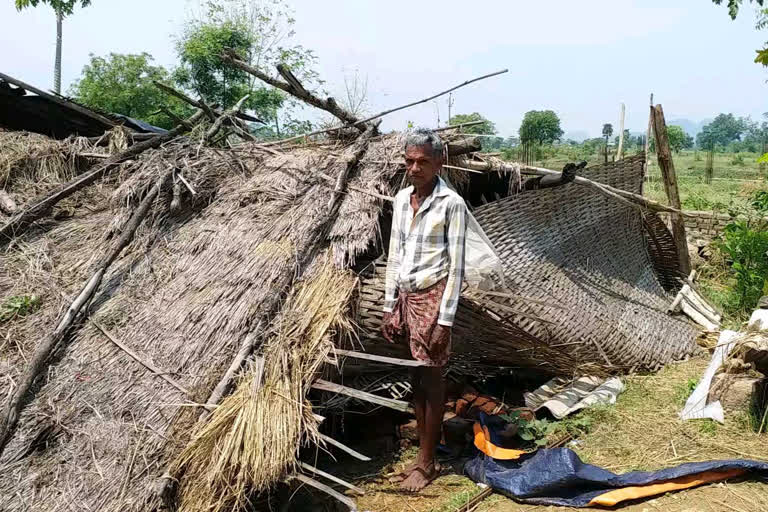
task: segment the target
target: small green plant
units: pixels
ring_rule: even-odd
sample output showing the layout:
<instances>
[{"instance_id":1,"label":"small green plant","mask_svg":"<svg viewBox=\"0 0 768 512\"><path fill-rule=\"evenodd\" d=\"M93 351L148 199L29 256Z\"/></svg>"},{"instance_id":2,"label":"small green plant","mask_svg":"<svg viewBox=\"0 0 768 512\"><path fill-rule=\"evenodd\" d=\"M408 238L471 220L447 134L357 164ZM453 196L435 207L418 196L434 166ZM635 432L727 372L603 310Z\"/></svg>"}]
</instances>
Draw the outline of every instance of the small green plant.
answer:
<instances>
[{"instance_id":1,"label":"small green plant","mask_svg":"<svg viewBox=\"0 0 768 512\"><path fill-rule=\"evenodd\" d=\"M518 436L525 441L531 442L538 447L546 445L548 441L548 436L556 431L558 423L550 421L546 419L536 420L527 420L521 416L519 411L512 411L508 414L499 416L509 423L517 424L518 428Z\"/></svg>"},{"instance_id":2,"label":"small green plant","mask_svg":"<svg viewBox=\"0 0 768 512\"><path fill-rule=\"evenodd\" d=\"M0 323L3 323L12 320L16 318L25 316L32 313L39 308L41 302L38 296L32 295L24 295L20 296L14 296L7 299L0 308Z\"/></svg>"},{"instance_id":3,"label":"small green plant","mask_svg":"<svg viewBox=\"0 0 768 512\"><path fill-rule=\"evenodd\" d=\"M731 161L731 165L744 166L745 164L744 159L742 155L737 153L733 157Z\"/></svg>"},{"instance_id":4,"label":"small green plant","mask_svg":"<svg viewBox=\"0 0 768 512\"><path fill-rule=\"evenodd\" d=\"M730 269L735 278L733 308L737 311L747 311L753 309L761 296L765 293L766 283L768 276L768 226L764 220L760 219L754 220L749 219L734 221L726 226L721 239L716 244L718 248L730 262Z\"/></svg>"},{"instance_id":5,"label":"small green plant","mask_svg":"<svg viewBox=\"0 0 768 512\"><path fill-rule=\"evenodd\" d=\"M699 420L698 425L700 433L711 437L716 435L718 428L718 424L714 421L710 419L706 419L702 420Z\"/></svg>"},{"instance_id":6,"label":"small green plant","mask_svg":"<svg viewBox=\"0 0 768 512\"><path fill-rule=\"evenodd\" d=\"M753 208L759 212L768 212L768 190L757 190L753 195L751 204Z\"/></svg>"},{"instance_id":7,"label":"small green plant","mask_svg":"<svg viewBox=\"0 0 768 512\"><path fill-rule=\"evenodd\" d=\"M698 380L694 378L689 378L686 382L679 386L676 390L676 397L678 402L682 404L686 402L695 389L698 384Z\"/></svg>"}]
</instances>

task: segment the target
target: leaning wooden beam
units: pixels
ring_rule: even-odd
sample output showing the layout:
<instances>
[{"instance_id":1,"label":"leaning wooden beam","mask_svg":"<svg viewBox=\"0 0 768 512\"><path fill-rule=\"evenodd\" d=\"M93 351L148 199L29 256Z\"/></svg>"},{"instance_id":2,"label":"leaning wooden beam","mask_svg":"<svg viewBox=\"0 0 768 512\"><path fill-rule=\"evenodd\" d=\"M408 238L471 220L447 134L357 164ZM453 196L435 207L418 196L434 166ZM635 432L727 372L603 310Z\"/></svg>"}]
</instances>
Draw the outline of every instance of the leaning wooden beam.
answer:
<instances>
[{"instance_id":1,"label":"leaning wooden beam","mask_svg":"<svg viewBox=\"0 0 768 512\"><path fill-rule=\"evenodd\" d=\"M323 471L308 464L303 462L299 462L299 466L304 469L334 482L352 490L361 495L365 494L364 490L344 480L333 475Z\"/></svg>"},{"instance_id":2,"label":"leaning wooden beam","mask_svg":"<svg viewBox=\"0 0 768 512\"><path fill-rule=\"evenodd\" d=\"M288 75L291 79L285 82L271 77L263 72L240 59L234 52L228 51L222 54L221 58L232 65L256 77L264 82L288 93L311 105L326 111L348 124L355 124L361 132L366 131L365 123L361 123L354 115L343 108L331 97L322 99L305 89L287 68L282 64L278 66L278 71L284 78Z\"/></svg>"},{"instance_id":3,"label":"leaning wooden beam","mask_svg":"<svg viewBox=\"0 0 768 512\"><path fill-rule=\"evenodd\" d=\"M471 137L469 138L462 139L452 142L446 143L447 151L448 156L457 156L479 151L483 148L479 138L475 137Z\"/></svg>"},{"instance_id":4,"label":"leaning wooden beam","mask_svg":"<svg viewBox=\"0 0 768 512\"><path fill-rule=\"evenodd\" d=\"M336 447L357 459L366 462L371 461L372 459L356 451L331 437L321 433L318 435L321 440L331 445Z\"/></svg>"},{"instance_id":5,"label":"leaning wooden beam","mask_svg":"<svg viewBox=\"0 0 768 512\"><path fill-rule=\"evenodd\" d=\"M410 359L403 359L383 356L367 353L334 348L334 352L337 356L350 357L358 359L368 360L388 364L407 367L418 367L425 366L425 363L421 361Z\"/></svg>"},{"instance_id":6,"label":"leaning wooden beam","mask_svg":"<svg viewBox=\"0 0 768 512\"><path fill-rule=\"evenodd\" d=\"M191 105L204 110L211 120L215 120L216 117L222 115L223 113L216 105L209 105L202 100L196 100L182 92L168 85L158 81L153 81L154 85L163 91ZM264 122L255 117L241 111L237 111L234 115L238 118L246 121L263 123ZM212 116L208 113L208 109L212 115Z\"/></svg>"},{"instance_id":7,"label":"leaning wooden beam","mask_svg":"<svg viewBox=\"0 0 768 512\"><path fill-rule=\"evenodd\" d=\"M303 483L311 486L333 497L348 507L350 511L355 512L357 511L357 507L354 501L342 494L336 491L330 487L304 475L299 473L291 476L290 478L298 480Z\"/></svg>"},{"instance_id":8,"label":"leaning wooden beam","mask_svg":"<svg viewBox=\"0 0 768 512\"><path fill-rule=\"evenodd\" d=\"M115 168L121 163L140 154L146 150L156 148L183 133L187 130L185 126L180 125L166 133L157 135L145 141L134 145L122 152L112 156L93 170L77 177L71 181L60 186L46 195L35 199L32 204L13 216L0 229L0 246L23 233L30 224L43 217L60 201L101 179L104 175ZM188 119L187 123L193 124L199 121L203 114L199 111Z\"/></svg>"},{"instance_id":9,"label":"leaning wooden beam","mask_svg":"<svg viewBox=\"0 0 768 512\"><path fill-rule=\"evenodd\" d=\"M591 187L608 196L633 206L640 206L652 211L661 212L674 212L684 216L695 217L697 215L670 207L636 194L578 176L573 181L577 184ZM518 167L523 173L542 176L551 175L561 175L559 171L524 165L515 166L515 165L463 160L460 167L454 165L453 168L462 169L470 172L475 171L487 172L491 171L516 172Z\"/></svg>"},{"instance_id":10,"label":"leaning wooden beam","mask_svg":"<svg viewBox=\"0 0 768 512\"><path fill-rule=\"evenodd\" d=\"M311 387L318 390L332 392L340 394L386 407L403 412L408 412L410 409L409 403L402 401L383 397L356 389L345 386L321 379L317 379Z\"/></svg>"},{"instance_id":11,"label":"leaning wooden beam","mask_svg":"<svg viewBox=\"0 0 768 512\"><path fill-rule=\"evenodd\" d=\"M91 318L90 321L107 339L133 359L152 373L163 380L188 397L192 397L192 393L175 380L170 377L163 371L141 357L129 347L117 339L111 334L98 322Z\"/></svg>"},{"instance_id":12,"label":"leaning wooden beam","mask_svg":"<svg viewBox=\"0 0 768 512\"><path fill-rule=\"evenodd\" d=\"M672 154L662 107L660 104L652 108L652 114L656 144L657 159L662 175L669 205L677 210L681 210L681 204ZM679 271L686 276L691 270L691 265L686 236L684 220L679 214L673 212L671 216L672 232L676 247L679 264Z\"/></svg>"},{"instance_id":13,"label":"leaning wooden beam","mask_svg":"<svg viewBox=\"0 0 768 512\"><path fill-rule=\"evenodd\" d=\"M0 456L11 438L17 425L22 407L31 397L34 382L47 368L50 356L75 322L84 306L92 299L98 289L107 270L133 238L136 231L148 213L152 204L163 186L171 180L173 170L170 170L163 175L149 191L126 224L119 239L106 253L97 267L96 271L86 283L82 290L68 308L55 330L39 343L17 387L11 395L5 409L0 417Z\"/></svg>"}]
</instances>

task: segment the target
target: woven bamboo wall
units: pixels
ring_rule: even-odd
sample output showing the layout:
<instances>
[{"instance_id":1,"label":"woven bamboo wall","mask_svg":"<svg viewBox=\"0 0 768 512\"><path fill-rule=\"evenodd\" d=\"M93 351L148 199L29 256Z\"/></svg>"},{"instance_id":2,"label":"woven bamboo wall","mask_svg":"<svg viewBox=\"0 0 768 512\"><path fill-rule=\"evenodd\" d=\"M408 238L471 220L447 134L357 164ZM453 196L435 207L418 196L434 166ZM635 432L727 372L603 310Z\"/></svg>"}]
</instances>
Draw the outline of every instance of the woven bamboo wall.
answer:
<instances>
[{"instance_id":1,"label":"woven bamboo wall","mask_svg":"<svg viewBox=\"0 0 768 512\"><path fill-rule=\"evenodd\" d=\"M689 323L665 313L672 298L667 290L674 291L677 264L672 237L657 216L640 211L577 184L569 185L524 193L499 200L473 211L504 262L506 285L512 295L535 299L543 304L506 297L480 303L464 298L457 316L454 340L455 364L477 367L521 366L545 369L555 374L614 373L632 369L652 369L689 355L694 347L695 328ZM406 347L389 345L378 335L383 299L383 282L380 268L374 275L363 280L359 309L364 343L373 343L372 351L392 350L403 356ZM643 157L639 156L585 170L583 176L639 194L642 181Z\"/></svg>"}]
</instances>

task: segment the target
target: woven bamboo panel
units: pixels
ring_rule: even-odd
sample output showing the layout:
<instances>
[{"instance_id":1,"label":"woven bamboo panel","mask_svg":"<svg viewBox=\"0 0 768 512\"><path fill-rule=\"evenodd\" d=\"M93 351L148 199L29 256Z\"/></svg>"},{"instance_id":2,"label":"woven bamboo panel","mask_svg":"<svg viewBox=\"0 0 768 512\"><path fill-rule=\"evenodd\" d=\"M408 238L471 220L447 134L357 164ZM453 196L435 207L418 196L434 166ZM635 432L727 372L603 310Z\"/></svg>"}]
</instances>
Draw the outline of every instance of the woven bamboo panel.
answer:
<instances>
[{"instance_id":1,"label":"woven bamboo panel","mask_svg":"<svg viewBox=\"0 0 768 512\"><path fill-rule=\"evenodd\" d=\"M504 263L507 288L523 296L561 304L568 309L562 310L512 299L503 299L512 307L524 308L553 324L519 321L523 328L550 346L559 345L568 351L576 362L603 364L607 367L631 367L651 369L689 355L694 347L695 328L684 320L669 316L666 311L672 299L662 285L661 279L673 290L676 258L670 248L671 237L650 214L643 221L643 212L575 183L563 186L509 197L486 205L475 211L476 217L497 249ZM584 177L635 193L641 192L644 156L638 155L611 164L585 169Z\"/></svg>"},{"instance_id":2,"label":"woven bamboo panel","mask_svg":"<svg viewBox=\"0 0 768 512\"><path fill-rule=\"evenodd\" d=\"M473 212L504 261L506 285L511 294L543 302L496 296L491 301L462 299L454 330L454 356L452 364L468 371L489 370L500 367L523 367L543 369L555 374L615 373L632 369L653 369L691 354L697 330L689 323L665 313L678 284L677 259L671 235L658 217L603 196L587 186L569 185L519 194L487 204ZM407 346L388 344L379 334L383 296L383 268L378 266L371 276L363 278L358 308L363 344L376 344L370 350L407 358ZM640 194L644 159L639 156L584 170L584 177Z\"/></svg>"}]
</instances>

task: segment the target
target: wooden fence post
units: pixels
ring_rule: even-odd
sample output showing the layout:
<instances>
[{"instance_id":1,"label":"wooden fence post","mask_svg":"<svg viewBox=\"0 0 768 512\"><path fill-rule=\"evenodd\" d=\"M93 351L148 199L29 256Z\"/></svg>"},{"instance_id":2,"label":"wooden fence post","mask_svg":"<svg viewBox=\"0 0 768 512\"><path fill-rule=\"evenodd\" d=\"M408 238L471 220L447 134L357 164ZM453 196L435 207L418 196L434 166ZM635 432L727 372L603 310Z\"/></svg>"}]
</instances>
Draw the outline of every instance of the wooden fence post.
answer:
<instances>
[{"instance_id":1,"label":"wooden fence post","mask_svg":"<svg viewBox=\"0 0 768 512\"><path fill-rule=\"evenodd\" d=\"M659 104L652 108L653 130L655 136L657 157L668 201L670 206L679 210L681 209L681 205L675 170L668 138L662 106ZM676 213L671 213L672 230L676 245L681 273L687 276L690 272L691 268L683 217Z\"/></svg>"}]
</instances>

